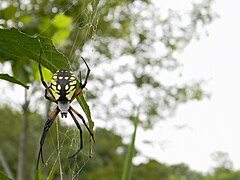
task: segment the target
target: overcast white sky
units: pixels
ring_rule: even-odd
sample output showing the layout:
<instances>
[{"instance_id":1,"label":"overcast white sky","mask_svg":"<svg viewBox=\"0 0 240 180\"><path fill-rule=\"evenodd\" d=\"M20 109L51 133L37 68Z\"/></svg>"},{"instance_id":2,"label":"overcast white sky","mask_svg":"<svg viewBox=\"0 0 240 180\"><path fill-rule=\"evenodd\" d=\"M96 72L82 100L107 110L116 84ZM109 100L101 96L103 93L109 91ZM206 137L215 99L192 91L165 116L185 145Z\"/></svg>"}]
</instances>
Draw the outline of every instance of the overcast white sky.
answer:
<instances>
[{"instance_id":1,"label":"overcast white sky","mask_svg":"<svg viewBox=\"0 0 240 180\"><path fill-rule=\"evenodd\" d=\"M209 170L215 165L211 158L212 153L218 151L227 152L234 164L234 168L240 168L240 142L239 144L240 131L240 48L239 44L240 40L240 27L239 22L240 13L239 9L240 5L240 1L236 1L216 0L214 8L221 17L215 21L208 27L209 37L205 37L198 41L194 41L185 49L180 58L184 65L182 69L183 77L187 80L194 78L207 80L207 90L212 93L211 99L198 102L191 102L185 105L180 106L175 116L159 123L153 132L143 132L139 129L137 143L137 147L141 147L140 139L152 140L156 142L151 146L145 146L144 150L149 157L154 157L162 162L171 163L169 164L183 162L188 164L193 169L205 172ZM158 1L167 8L182 9L186 8L184 1L189 4L189 0L182 1L174 0L168 1ZM186 127L176 131L176 125L187 125ZM161 141L164 148L159 147Z\"/></svg>"}]
</instances>

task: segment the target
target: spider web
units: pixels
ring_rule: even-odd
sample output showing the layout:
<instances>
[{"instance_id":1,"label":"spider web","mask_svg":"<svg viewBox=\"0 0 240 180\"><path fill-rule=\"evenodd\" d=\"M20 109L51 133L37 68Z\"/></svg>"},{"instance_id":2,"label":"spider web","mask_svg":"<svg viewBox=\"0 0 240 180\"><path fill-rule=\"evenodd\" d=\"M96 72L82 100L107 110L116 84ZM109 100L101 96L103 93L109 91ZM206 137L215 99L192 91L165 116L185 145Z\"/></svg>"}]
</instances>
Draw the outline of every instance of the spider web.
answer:
<instances>
[{"instance_id":1,"label":"spider web","mask_svg":"<svg viewBox=\"0 0 240 180\"><path fill-rule=\"evenodd\" d=\"M80 138L79 131L74 123L71 124L68 122L75 122L68 116L66 125L60 125L63 120L58 116L55 120L55 122L50 129L47 135L46 139L51 139L45 141L44 146L51 150L48 156L44 151L45 148L43 146L43 151L46 155L45 160L45 165L40 165L42 170L48 173L47 179L51 179L57 172L59 175L60 179L77 179L81 177L81 173L86 165L90 161L89 154L89 147L90 145L85 135L89 134L85 127L82 123L77 116L77 118L83 131L83 148L77 155L72 158L67 158L78 150L80 146ZM68 62L71 68L72 62L78 60L76 55L74 57L75 50L84 45L84 43L89 36L89 32L87 30L84 35L85 36L81 36L81 41L78 41L80 37L80 31L90 27L92 28L94 33L91 36L91 41L94 41L94 36L96 31L97 23L93 23L98 21L98 16L95 15L90 18L87 18L87 22L84 22L82 27L78 20L83 16L87 17L87 13L84 11L78 13L76 17L73 17L73 23L74 27L78 27L74 42L71 49L70 53L70 57L68 58ZM74 1L68 8L64 10L61 14L63 15L70 10L75 6L79 6L81 2ZM78 104L73 102L71 105L79 112L84 116L85 115ZM40 35L50 27L54 22L54 20L48 24L46 28L41 31L39 35ZM69 144L71 145L68 147L64 147ZM67 149L67 152L63 151ZM94 2L95 0L90 1ZM73 70L73 68L70 69ZM65 126L65 128L62 127Z\"/></svg>"},{"instance_id":2,"label":"spider web","mask_svg":"<svg viewBox=\"0 0 240 180\"><path fill-rule=\"evenodd\" d=\"M49 131L48 138L50 138L50 143L45 143L44 146L48 146L48 147L51 151L51 153L46 157L45 158L45 167L43 164L42 169L42 171L46 171L48 175L46 179L51 179L52 176L57 173L59 174L60 179L75 179L79 177L81 177L81 173L84 168L88 162L89 161L87 145L85 144L84 143L84 148L73 158L67 158L69 157L75 152L79 149L79 133L77 129L73 126L66 126L66 130L62 130L63 125L62 127L60 124L61 119L58 118L52 126L50 130ZM70 146L66 148L67 141L70 142ZM63 151L64 149L68 151L67 152ZM83 139L86 141L86 138ZM46 152L42 152L45 153L46 155Z\"/></svg>"}]
</instances>

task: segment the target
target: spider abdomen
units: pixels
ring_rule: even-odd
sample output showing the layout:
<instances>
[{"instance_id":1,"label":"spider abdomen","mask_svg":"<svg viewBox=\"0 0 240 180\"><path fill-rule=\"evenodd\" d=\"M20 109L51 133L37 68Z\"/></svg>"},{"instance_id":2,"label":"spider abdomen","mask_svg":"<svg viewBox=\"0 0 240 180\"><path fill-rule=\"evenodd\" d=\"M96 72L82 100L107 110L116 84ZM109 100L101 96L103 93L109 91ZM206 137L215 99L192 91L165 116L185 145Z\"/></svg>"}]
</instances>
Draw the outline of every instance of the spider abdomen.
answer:
<instances>
[{"instance_id":1,"label":"spider abdomen","mask_svg":"<svg viewBox=\"0 0 240 180\"><path fill-rule=\"evenodd\" d=\"M60 69L60 70L53 74L53 75L50 86L49 87L51 90L55 100L64 102L65 101L70 101L76 89L77 82L76 78L72 72L68 70L62 69Z\"/></svg>"}]
</instances>

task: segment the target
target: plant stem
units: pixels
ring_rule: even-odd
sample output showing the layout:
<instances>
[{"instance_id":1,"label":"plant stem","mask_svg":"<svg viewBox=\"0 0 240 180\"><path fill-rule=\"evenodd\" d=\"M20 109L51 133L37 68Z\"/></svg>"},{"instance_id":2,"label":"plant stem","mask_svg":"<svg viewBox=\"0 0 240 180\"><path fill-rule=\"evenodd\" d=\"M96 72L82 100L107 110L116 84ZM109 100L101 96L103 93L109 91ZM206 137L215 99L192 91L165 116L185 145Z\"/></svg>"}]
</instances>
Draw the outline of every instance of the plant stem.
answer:
<instances>
[{"instance_id":1,"label":"plant stem","mask_svg":"<svg viewBox=\"0 0 240 180\"><path fill-rule=\"evenodd\" d=\"M134 131L132 137L131 143L129 144L126 157L124 165L123 173L122 178L122 180L131 180L132 170L132 159L134 155L135 145L135 141L137 129L139 121L139 117L138 115L134 117Z\"/></svg>"}]
</instances>

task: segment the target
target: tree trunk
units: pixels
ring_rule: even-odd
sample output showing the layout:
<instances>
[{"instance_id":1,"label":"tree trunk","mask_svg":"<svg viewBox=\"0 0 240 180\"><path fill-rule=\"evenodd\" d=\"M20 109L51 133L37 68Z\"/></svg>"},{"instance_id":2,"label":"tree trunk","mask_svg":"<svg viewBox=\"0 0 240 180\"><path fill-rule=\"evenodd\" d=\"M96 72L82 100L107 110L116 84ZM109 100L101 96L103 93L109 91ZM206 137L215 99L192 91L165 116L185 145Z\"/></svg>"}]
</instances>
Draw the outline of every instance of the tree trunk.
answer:
<instances>
[{"instance_id":1,"label":"tree trunk","mask_svg":"<svg viewBox=\"0 0 240 180\"><path fill-rule=\"evenodd\" d=\"M25 180L24 174L25 164L24 165L25 159L25 151L27 135L28 120L27 117L28 113L29 101L27 99L27 90L25 90L25 101L23 105L22 106L23 115L22 120L22 128L20 136L19 148L18 163L17 176L17 180Z\"/></svg>"}]
</instances>

